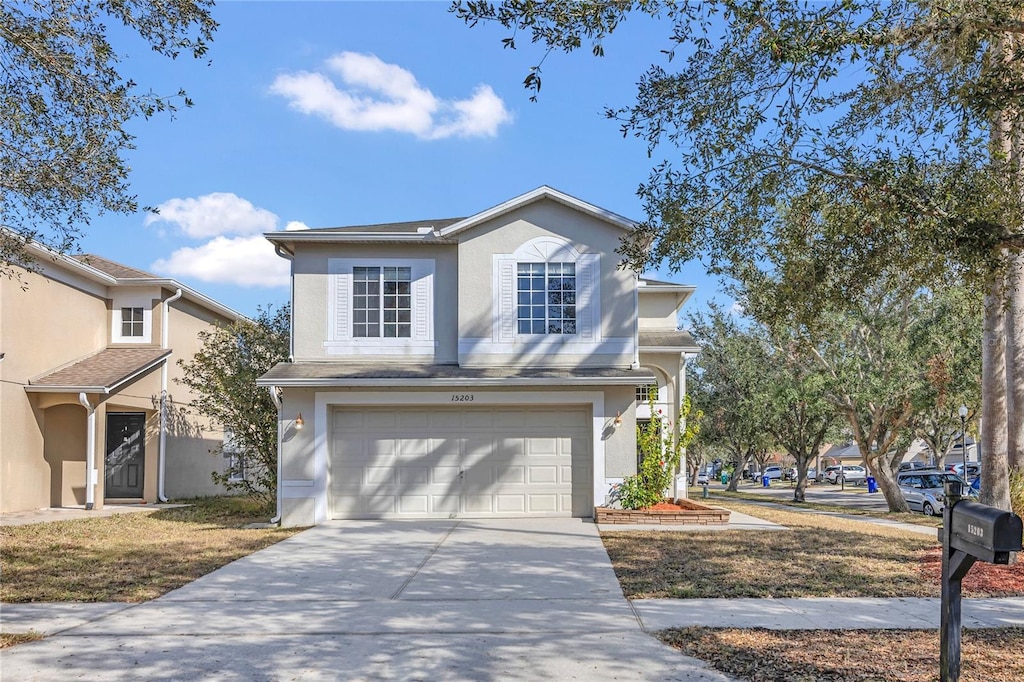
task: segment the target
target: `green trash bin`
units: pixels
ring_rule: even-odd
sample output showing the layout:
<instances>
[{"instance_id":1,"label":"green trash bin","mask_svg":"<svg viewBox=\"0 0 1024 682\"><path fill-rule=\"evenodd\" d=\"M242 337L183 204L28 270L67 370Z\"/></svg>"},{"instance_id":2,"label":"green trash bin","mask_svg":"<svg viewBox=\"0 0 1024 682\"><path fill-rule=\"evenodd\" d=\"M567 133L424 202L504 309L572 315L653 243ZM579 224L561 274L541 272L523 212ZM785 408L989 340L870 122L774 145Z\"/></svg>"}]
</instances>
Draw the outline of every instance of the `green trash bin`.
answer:
<instances>
[{"instance_id":1,"label":"green trash bin","mask_svg":"<svg viewBox=\"0 0 1024 682\"><path fill-rule=\"evenodd\" d=\"M729 475L727 472L723 471L721 474L721 481L722 485L727 485L729 480Z\"/></svg>"}]
</instances>

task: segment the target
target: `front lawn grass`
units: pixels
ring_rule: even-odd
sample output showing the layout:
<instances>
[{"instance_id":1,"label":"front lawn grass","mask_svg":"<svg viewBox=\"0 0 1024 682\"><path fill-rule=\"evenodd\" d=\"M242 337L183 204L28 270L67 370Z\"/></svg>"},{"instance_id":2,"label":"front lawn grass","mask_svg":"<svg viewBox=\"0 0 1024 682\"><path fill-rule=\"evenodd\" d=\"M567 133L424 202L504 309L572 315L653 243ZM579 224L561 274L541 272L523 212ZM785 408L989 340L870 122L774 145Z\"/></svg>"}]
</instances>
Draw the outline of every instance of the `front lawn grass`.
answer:
<instances>
[{"instance_id":1,"label":"front lawn grass","mask_svg":"<svg viewBox=\"0 0 1024 682\"><path fill-rule=\"evenodd\" d=\"M796 502L789 498L780 498L752 492L716 490L710 493L710 499L706 501L712 504L717 504L727 499L742 500L764 504L771 504L830 513L871 517L938 528L942 523L942 516L927 516L918 512L909 512L905 513L867 510L840 505L812 501ZM691 488L691 498L697 499L702 492L698 489L696 495Z\"/></svg>"},{"instance_id":2,"label":"front lawn grass","mask_svg":"<svg viewBox=\"0 0 1024 682\"><path fill-rule=\"evenodd\" d=\"M939 597L941 588L930 568L938 540L896 528L831 516L790 511L783 508L720 500L715 504L784 525L790 530L732 530L711 532L637 531L604 531L601 535L625 595L630 598L729 598L848 597ZM964 595L971 597L1020 595L1020 588L997 591L972 589L971 581L964 580ZM1024 576L1021 566L991 568ZM1024 584L1018 576L1015 585Z\"/></svg>"},{"instance_id":3,"label":"front lawn grass","mask_svg":"<svg viewBox=\"0 0 1024 682\"><path fill-rule=\"evenodd\" d=\"M685 628L668 630L656 634L663 640L686 654L706 661L715 669L743 680L754 682L861 682L867 680L882 682L932 682L939 677L939 630L851 630L841 631ZM962 637L961 678L964 682L1018 682L1024 678L1024 628L1002 628L998 629L965 630Z\"/></svg>"},{"instance_id":4,"label":"front lawn grass","mask_svg":"<svg viewBox=\"0 0 1024 682\"><path fill-rule=\"evenodd\" d=\"M158 597L222 566L293 535L298 529L247 529L243 526L269 518L274 512L251 499L239 496L183 500L191 506L142 513L126 513L112 516L0 528L0 569L4 578L0 586L0 602L140 602Z\"/></svg>"}]
</instances>

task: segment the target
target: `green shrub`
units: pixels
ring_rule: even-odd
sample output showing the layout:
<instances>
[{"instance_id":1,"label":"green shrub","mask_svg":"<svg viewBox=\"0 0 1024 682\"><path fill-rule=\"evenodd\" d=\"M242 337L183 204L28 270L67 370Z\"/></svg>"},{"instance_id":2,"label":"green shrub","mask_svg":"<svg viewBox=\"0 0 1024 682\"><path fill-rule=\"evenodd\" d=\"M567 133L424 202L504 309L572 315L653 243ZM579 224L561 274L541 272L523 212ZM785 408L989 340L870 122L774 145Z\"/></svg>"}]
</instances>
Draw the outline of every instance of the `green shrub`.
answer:
<instances>
[{"instance_id":1,"label":"green shrub","mask_svg":"<svg viewBox=\"0 0 1024 682\"><path fill-rule=\"evenodd\" d=\"M692 420L688 420L691 410L690 398L686 397L679 413L687 426L677 440L672 438L672 422L666 422L663 430L661 419L653 418L646 424L637 427L637 446L641 461L638 473L625 479L617 489L615 496L625 509L641 509L655 505L663 500L665 492L672 483L673 477L678 469L683 449L693 440L699 431L698 423L703 413L697 411ZM652 416L661 414L661 410L655 410L653 399L650 404Z\"/></svg>"}]
</instances>

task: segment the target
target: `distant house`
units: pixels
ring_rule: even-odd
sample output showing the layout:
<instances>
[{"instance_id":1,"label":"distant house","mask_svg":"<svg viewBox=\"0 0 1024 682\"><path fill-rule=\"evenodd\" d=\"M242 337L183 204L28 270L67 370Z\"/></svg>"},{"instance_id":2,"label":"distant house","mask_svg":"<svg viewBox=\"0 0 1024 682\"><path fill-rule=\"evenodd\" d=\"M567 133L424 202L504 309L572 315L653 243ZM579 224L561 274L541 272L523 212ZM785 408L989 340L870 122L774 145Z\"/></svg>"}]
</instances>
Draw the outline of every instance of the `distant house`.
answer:
<instances>
[{"instance_id":1,"label":"distant house","mask_svg":"<svg viewBox=\"0 0 1024 682\"><path fill-rule=\"evenodd\" d=\"M636 422L658 418L675 428L685 385L685 356L698 350L690 335L676 328L679 311L694 287L646 279L621 266L617 249L635 223L601 208L545 186L467 217L270 233L266 236L292 265L293 361L277 365L259 381L282 395L279 491L283 525L308 525L334 518L447 518L451 517L592 516L595 504L604 504L613 485L637 471Z\"/></svg>"},{"instance_id":2,"label":"distant house","mask_svg":"<svg viewBox=\"0 0 1024 682\"><path fill-rule=\"evenodd\" d=\"M160 498L215 494L224 490L212 482L210 472L226 468L208 452L221 443L221 433L185 407L194 396L173 380L181 374L175 360L191 358L200 346L197 333L241 318L238 313L182 284L91 255L63 256L38 245L29 245L38 271L14 268L20 279L0 277L0 512L75 505L97 508L112 501L155 502Z\"/></svg>"}]
</instances>

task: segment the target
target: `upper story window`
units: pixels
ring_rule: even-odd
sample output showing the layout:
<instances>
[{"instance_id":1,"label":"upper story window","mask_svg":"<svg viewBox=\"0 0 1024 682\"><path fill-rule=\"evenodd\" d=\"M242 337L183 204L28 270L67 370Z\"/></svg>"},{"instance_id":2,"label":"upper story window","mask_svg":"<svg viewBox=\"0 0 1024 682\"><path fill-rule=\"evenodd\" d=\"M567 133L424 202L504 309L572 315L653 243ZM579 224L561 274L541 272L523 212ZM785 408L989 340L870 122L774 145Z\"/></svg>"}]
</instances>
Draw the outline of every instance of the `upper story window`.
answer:
<instances>
[{"instance_id":1,"label":"upper story window","mask_svg":"<svg viewBox=\"0 0 1024 682\"><path fill-rule=\"evenodd\" d=\"M491 344L522 343L538 347L554 344L591 344L601 342L600 254L580 252L566 240L555 236L533 238L509 254L493 254L493 311Z\"/></svg>"},{"instance_id":2,"label":"upper story window","mask_svg":"<svg viewBox=\"0 0 1024 682\"><path fill-rule=\"evenodd\" d=\"M111 311L110 320L110 331L111 343L118 344L149 344L152 340L152 327L153 301L160 296L160 292L155 289L151 292L117 292L110 302Z\"/></svg>"},{"instance_id":3,"label":"upper story window","mask_svg":"<svg viewBox=\"0 0 1024 682\"><path fill-rule=\"evenodd\" d=\"M144 308L140 307L121 307L121 337L144 337Z\"/></svg>"},{"instance_id":4,"label":"upper story window","mask_svg":"<svg viewBox=\"0 0 1024 682\"><path fill-rule=\"evenodd\" d=\"M353 288L353 337L360 338L380 337L387 338L410 338L412 334L412 297L411 293L412 267L372 267L358 266L353 268L352 280Z\"/></svg>"},{"instance_id":5,"label":"upper story window","mask_svg":"<svg viewBox=\"0 0 1024 682\"><path fill-rule=\"evenodd\" d=\"M576 298L577 288L575 263L558 263L528 262L517 264L517 318L519 334L577 334Z\"/></svg>"},{"instance_id":6,"label":"upper story window","mask_svg":"<svg viewBox=\"0 0 1024 682\"><path fill-rule=\"evenodd\" d=\"M435 263L433 259L361 258L330 258L328 262L328 306L327 335L324 346L328 355L434 355L433 286Z\"/></svg>"}]
</instances>

